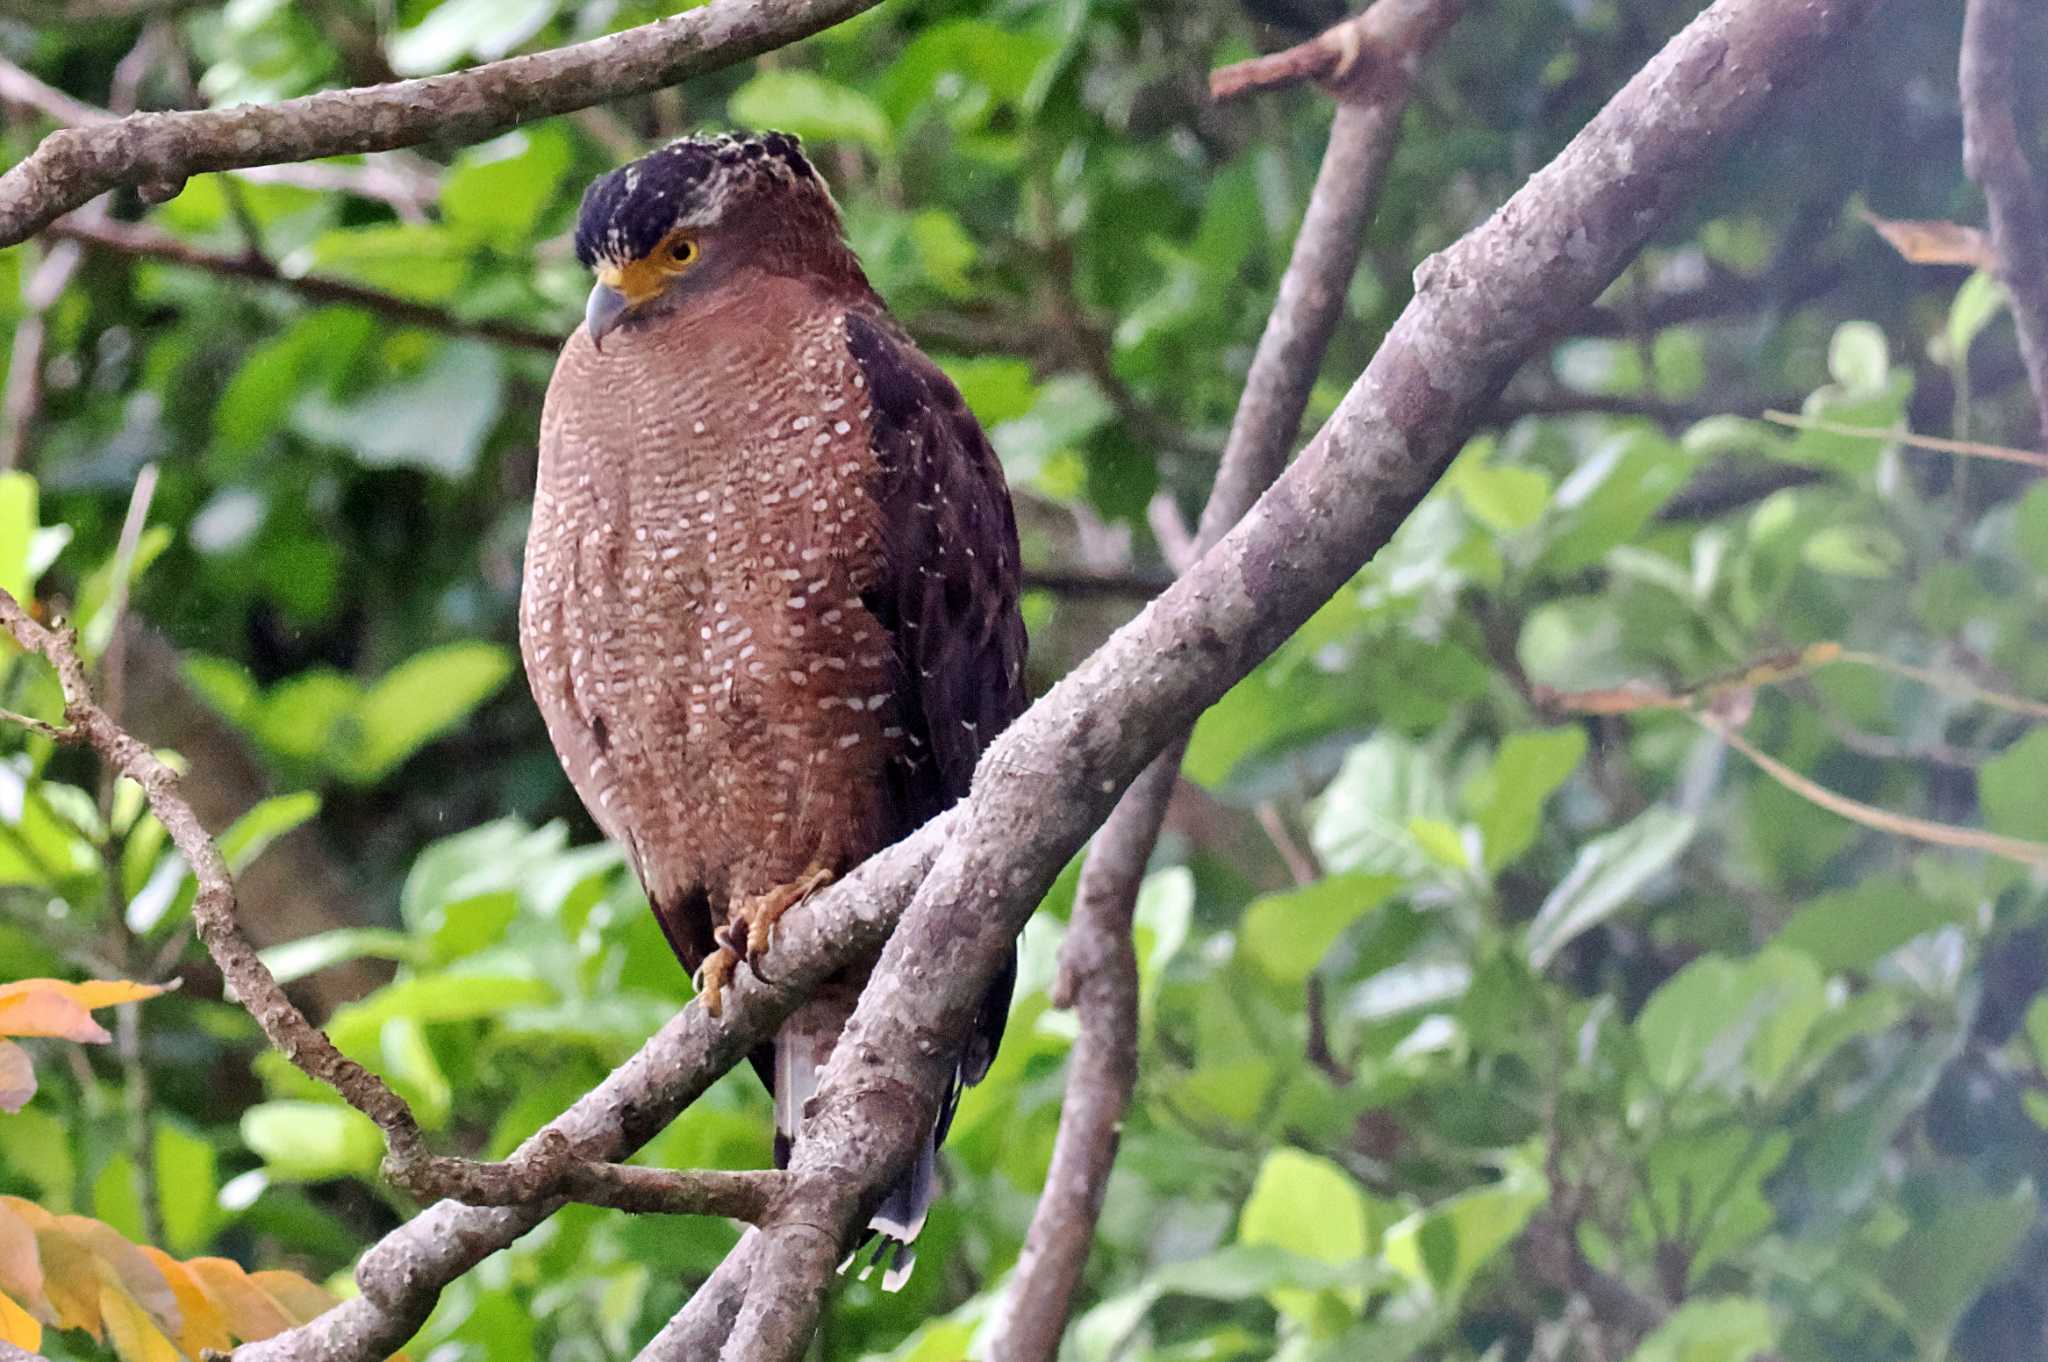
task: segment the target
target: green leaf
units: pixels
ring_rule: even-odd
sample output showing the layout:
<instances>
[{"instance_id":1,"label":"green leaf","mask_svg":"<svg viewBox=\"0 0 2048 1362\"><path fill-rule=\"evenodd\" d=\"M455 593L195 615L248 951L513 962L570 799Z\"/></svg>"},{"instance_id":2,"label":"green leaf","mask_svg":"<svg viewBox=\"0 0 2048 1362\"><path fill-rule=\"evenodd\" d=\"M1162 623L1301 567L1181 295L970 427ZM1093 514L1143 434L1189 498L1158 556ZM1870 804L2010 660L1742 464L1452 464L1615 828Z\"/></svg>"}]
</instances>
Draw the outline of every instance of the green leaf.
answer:
<instances>
[{"instance_id":1,"label":"green leaf","mask_svg":"<svg viewBox=\"0 0 2048 1362\"><path fill-rule=\"evenodd\" d=\"M1807 1036L1826 1009L1825 979L1810 957L1775 945L1740 963L1715 955L1702 956L1661 986L1646 1003L1635 1024L1646 1070L1651 1080L1668 1093L1697 1088L1767 1092L1797 1056Z\"/></svg>"},{"instance_id":2,"label":"green leaf","mask_svg":"<svg viewBox=\"0 0 2048 1362\"><path fill-rule=\"evenodd\" d=\"M1951 367L1966 367L1970 348L1984 327L2004 309L2007 300L2003 286L1988 271L1978 270L1959 288L1951 304L1946 330Z\"/></svg>"},{"instance_id":3,"label":"green leaf","mask_svg":"<svg viewBox=\"0 0 2048 1362\"><path fill-rule=\"evenodd\" d=\"M1881 328L1869 321L1852 320L1839 325L1831 341L1828 354L1828 367L1834 381L1853 394L1871 393L1882 389L1888 381L1890 370L1887 340Z\"/></svg>"},{"instance_id":4,"label":"green leaf","mask_svg":"<svg viewBox=\"0 0 2048 1362\"><path fill-rule=\"evenodd\" d=\"M978 248L956 216L942 209L927 209L912 216L909 227L910 239L924 274L939 290L951 297L962 298L972 295L972 287L967 273L977 258Z\"/></svg>"},{"instance_id":5,"label":"green leaf","mask_svg":"<svg viewBox=\"0 0 2048 1362\"><path fill-rule=\"evenodd\" d=\"M185 1257L204 1250L221 1216L217 1202L218 1180L213 1144L173 1122L159 1119L155 1127L153 1152L158 1197L169 1249Z\"/></svg>"},{"instance_id":6,"label":"green leaf","mask_svg":"<svg viewBox=\"0 0 2048 1362\"><path fill-rule=\"evenodd\" d=\"M313 1180L350 1175L368 1176L374 1173L383 1155L384 1141L373 1122L354 1109L328 1102L272 1101L252 1107L241 1117L240 1128L244 1142L265 1161L267 1170L275 1177L296 1180Z\"/></svg>"},{"instance_id":7,"label":"green leaf","mask_svg":"<svg viewBox=\"0 0 2048 1362\"><path fill-rule=\"evenodd\" d=\"M2016 548L2021 558L2038 573L2048 575L2048 480L2037 481L2020 500L2015 510L2013 534Z\"/></svg>"},{"instance_id":8,"label":"green leaf","mask_svg":"<svg viewBox=\"0 0 2048 1362\"><path fill-rule=\"evenodd\" d=\"M1539 522L1550 504L1551 490L1549 478L1538 469L1511 465L1495 465L1475 460L1468 454L1455 463L1444 481L1456 491L1472 515L1490 529L1503 534L1517 532Z\"/></svg>"},{"instance_id":9,"label":"green leaf","mask_svg":"<svg viewBox=\"0 0 2048 1362\"><path fill-rule=\"evenodd\" d=\"M1443 1297L1455 1297L1465 1289L1475 1273L1518 1236L1530 1218L1548 1199L1547 1187L1538 1169L1527 1159L1516 1158L1500 1182L1450 1197L1401 1221L1386 1230L1383 1252L1387 1263L1403 1276Z\"/></svg>"},{"instance_id":10,"label":"green leaf","mask_svg":"<svg viewBox=\"0 0 2048 1362\"><path fill-rule=\"evenodd\" d=\"M1885 579L1895 575L1905 560L1906 550L1895 535L1881 526L1868 524L1844 524L1822 527L1807 540L1801 551L1802 560L1821 571L1832 575L1870 579Z\"/></svg>"},{"instance_id":11,"label":"green leaf","mask_svg":"<svg viewBox=\"0 0 2048 1362\"><path fill-rule=\"evenodd\" d=\"M1556 492L1552 508L1557 524L1541 562L1545 569L1556 575L1571 575L1599 561L1611 548L1634 539L1691 473L1694 461L1684 448L1661 436L1637 429L1613 438L1579 464Z\"/></svg>"},{"instance_id":12,"label":"green leaf","mask_svg":"<svg viewBox=\"0 0 2048 1362\"><path fill-rule=\"evenodd\" d=\"M317 816L321 806L320 795L311 791L265 798L242 815L219 840L219 847L232 872L239 875L274 842Z\"/></svg>"},{"instance_id":13,"label":"green leaf","mask_svg":"<svg viewBox=\"0 0 2048 1362\"><path fill-rule=\"evenodd\" d=\"M30 568L31 547L39 528L38 486L31 474L15 471L0 473L0 587L22 602L29 601L33 596L34 578Z\"/></svg>"},{"instance_id":14,"label":"green leaf","mask_svg":"<svg viewBox=\"0 0 2048 1362\"><path fill-rule=\"evenodd\" d=\"M557 999L556 989L540 979L514 974L449 971L403 979L335 1012L327 1029L337 1045L350 1054L365 1054L376 1043L386 1022L405 1017L423 1023L453 1022L496 1016L516 1008L551 1003Z\"/></svg>"},{"instance_id":15,"label":"green leaf","mask_svg":"<svg viewBox=\"0 0 2048 1362\"><path fill-rule=\"evenodd\" d=\"M424 370L411 378L385 385L358 399L339 403L322 392L309 393L293 408L293 423L307 438L344 449L368 468L414 467L452 479L470 474L485 440L501 413L505 384L504 363L496 349L479 341L452 341L439 346Z\"/></svg>"},{"instance_id":16,"label":"green leaf","mask_svg":"<svg viewBox=\"0 0 2048 1362\"><path fill-rule=\"evenodd\" d=\"M385 44L392 69L400 75L421 76L445 71L468 58L490 61L505 57L534 37L560 8L560 0L445 0L429 9L418 23L393 35Z\"/></svg>"},{"instance_id":17,"label":"green leaf","mask_svg":"<svg viewBox=\"0 0 2048 1362\"><path fill-rule=\"evenodd\" d=\"M1495 872L1517 860L1532 845L1540 827L1543 805L1582 762L1587 748L1586 732L1575 725L1513 734L1504 739L1491 769L1474 787L1466 803L1476 814L1487 871Z\"/></svg>"},{"instance_id":18,"label":"green leaf","mask_svg":"<svg viewBox=\"0 0 2048 1362\"><path fill-rule=\"evenodd\" d=\"M449 644L417 654L390 671L367 690L356 713L361 739L349 765L352 777L368 784L382 778L434 737L458 724L502 686L515 667L511 652L500 645L478 642Z\"/></svg>"},{"instance_id":19,"label":"green leaf","mask_svg":"<svg viewBox=\"0 0 2048 1362\"><path fill-rule=\"evenodd\" d=\"M271 947L259 953L263 961L280 983L289 983L338 964L366 957L412 962L425 958L427 946L402 932L375 928L340 928Z\"/></svg>"},{"instance_id":20,"label":"green leaf","mask_svg":"<svg viewBox=\"0 0 2048 1362\"><path fill-rule=\"evenodd\" d=\"M784 69L759 72L731 95L727 106L737 125L785 130L807 141L856 141L881 154L888 151L894 136L888 117L881 107L861 91L806 71Z\"/></svg>"},{"instance_id":21,"label":"green leaf","mask_svg":"<svg viewBox=\"0 0 2048 1362\"><path fill-rule=\"evenodd\" d=\"M1882 1276L1899 1302L1911 1330L1923 1345L1923 1355L1933 1355L1946 1340L1959 1317L1987 1286L2014 1269L2014 1254L2036 1219L2036 1199L2031 1187L2023 1184L2008 1195L1945 1197L1932 1206L1930 1217L1889 1249Z\"/></svg>"},{"instance_id":22,"label":"green leaf","mask_svg":"<svg viewBox=\"0 0 2048 1362\"><path fill-rule=\"evenodd\" d=\"M1623 827L1583 846L1566 878L1552 890L1527 929L1527 955L1533 969L1540 971L1570 942L1627 906L1648 882L1668 868L1694 836L1697 824L1694 819L1655 805Z\"/></svg>"},{"instance_id":23,"label":"green leaf","mask_svg":"<svg viewBox=\"0 0 2048 1362\"><path fill-rule=\"evenodd\" d=\"M572 155L568 140L559 128L547 126L518 130L466 150L458 156L441 183L440 202L445 220L509 252L520 249L534 232L541 213L550 205L570 166Z\"/></svg>"},{"instance_id":24,"label":"green leaf","mask_svg":"<svg viewBox=\"0 0 2048 1362\"><path fill-rule=\"evenodd\" d=\"M1736 1297L1698 1297L1686 1302L1636 1348L1629 1362L1746 1362L1773 1347L1777 1336L1771 1312L1762 1301Z\"/></svg>"},{"instance_id":25,"label":"green leaf","mask_svg":"<svg viewBox=\"0 0 2048 1362\"><path fill-rule=\"evenodd\" d=\"M2037 727L1988 763L1979 771L1978 788L1986 822L1992 830L2007 836L2048 842L2048 800L2042 797L2044 771L2048 771L2048 727Z\"/></svg>"},{"instance_id":26,"label":"green leaf","mask_svg":"<svg viewBox=\"0 0 2048 1362\"><path fill-rule=\"evenodd\" d=\"M1369 1251L1371 1238L1370 1212L1365 1198L1348 1173L1330 1161L1294 1149L1279 1148L1266 1155L1239 1215L1237 1240L1242 1245L1270 1245L1296 1256L1335 1266L1360 1263ZM1363 1308L1364 1288L1356 1285L1335 1293L1276 1286L1265 1294L1276 1310L1310 1325L1322 1318L1326 1298L1336 1295L1351 1315Z\"/></svg>"},{"instance_id":27,"label":"green leaf","mask_svg":"<svg viewBox=\"0 0 2048 1362\"><path fill-rule=\"evenodd\" d=\"M459 234L442 227L415 223L385 223L326 232L304 250L287 257L281 268L289 275L317 274L353 281L417 303L444 303L456 298L470 272L469 243ZM410 413L414 420L430 412L424 405Z\"/></svg>"},{"instance_id":28,"label":"green leaf","mask_svg":"<svg viewBox=\"0 0 2048 1362\"><path fill-rule=\"evenodd\" d=\"M1337 776L1323 794L1310 837L1324 865L1335 871L1362 871L1403 876L1419 875L1430 869L1431 861L1409 831L1411 820L1422 817L1448 821L1450 800L1433 758L1418 746L1399 736L1381 733L1350 749Z\"/></svg>"},{"instance_id":29,"label":"green leaf","mask_svg":"<svg viewBox=\"0 0 2048 1362\"><path fill-rule=\"evenodd\" d=\"M1247 906L1238 938L1238 948L1268 977L1283 985L1297 985L1312 972L1340 936L1356 921L1381 906L1403 882L1392 875L1341 874L1329 876L1297 890L1260 897Z\"/></svg>"},{"instance_id":30,"label":"green leaf","mask_svg":"<svg viewBox=\"0 0 2048 1362\"><path fill-rule=\"evenodd\" d=\"M1864 971L1907 941L1958 920L1957 910L1919 890L1899 876L1878 876L1864 881L1851 888L1821 895L1794 914L1776 938L1779 945L1805 952L1827 972Z\"/></svg>"}]
</instances>

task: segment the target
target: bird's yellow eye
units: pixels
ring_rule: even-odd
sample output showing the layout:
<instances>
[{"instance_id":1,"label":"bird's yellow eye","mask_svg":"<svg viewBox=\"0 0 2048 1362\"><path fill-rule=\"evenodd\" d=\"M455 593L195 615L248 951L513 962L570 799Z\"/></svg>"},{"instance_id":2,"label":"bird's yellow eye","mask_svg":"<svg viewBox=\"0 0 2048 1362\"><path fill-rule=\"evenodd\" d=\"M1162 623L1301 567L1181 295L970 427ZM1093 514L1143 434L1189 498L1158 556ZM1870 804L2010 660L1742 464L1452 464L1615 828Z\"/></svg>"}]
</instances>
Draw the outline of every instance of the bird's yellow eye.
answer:
<instances>
[{"instance_id":1,"label":"bird's yellow eye","mask_svg":"<svg viewBox=\"0 0 2048 1362\"><path fill-rule=\"evenodd\" d=\"M695 240L687 237L679 237L669 243L667 254L671 261L677 266L687 266L694 262L699 252L699 247Z\"/></svg>"}]
</instances>

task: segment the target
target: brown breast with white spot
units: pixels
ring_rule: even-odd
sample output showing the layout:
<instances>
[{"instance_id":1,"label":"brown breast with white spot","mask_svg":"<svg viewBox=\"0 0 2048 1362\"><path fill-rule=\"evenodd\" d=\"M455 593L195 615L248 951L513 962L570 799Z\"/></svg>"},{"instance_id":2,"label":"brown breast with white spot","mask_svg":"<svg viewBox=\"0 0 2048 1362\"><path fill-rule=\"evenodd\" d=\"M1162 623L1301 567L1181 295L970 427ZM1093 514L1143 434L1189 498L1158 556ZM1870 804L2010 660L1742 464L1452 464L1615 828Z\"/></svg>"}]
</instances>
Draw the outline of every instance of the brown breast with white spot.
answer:
<instances>
[{"instance_id":1,"label":"brown breast with white spot","mask_svg":"<svg viewBox=\"0 0 2048 1362\"><path fill-rule=\"evenodd\" d=\"M521 610L523 647L536 698L577 790L605 830L629 849L659 912L702 890L717 921L728 903L792 881L814 865L840 872L889 840L882 774L902 736L891 708L895 687L893 643L861 601L882 568L863 379L848 354L843 314L799 281L764 274L726 292L734 303L618 330L598 353L580 330L569 342L550 386Z\"/></svg>"}]
</instances>

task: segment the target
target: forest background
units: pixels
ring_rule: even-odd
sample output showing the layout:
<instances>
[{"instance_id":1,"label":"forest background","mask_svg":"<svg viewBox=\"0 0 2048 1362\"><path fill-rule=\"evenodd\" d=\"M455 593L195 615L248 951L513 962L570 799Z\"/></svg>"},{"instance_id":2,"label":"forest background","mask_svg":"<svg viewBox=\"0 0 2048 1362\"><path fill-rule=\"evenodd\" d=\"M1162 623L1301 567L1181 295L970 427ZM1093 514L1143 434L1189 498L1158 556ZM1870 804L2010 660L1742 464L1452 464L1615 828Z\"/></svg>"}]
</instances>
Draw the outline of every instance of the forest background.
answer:
<instances>
[{"instance_id":1,"label":"forest background","mask_svg":"<svg viewBox=\"0 0 2048 1362\"><path fill-rule=\"evenodd\" d=\"M1381 554L1198 724L1135 906L1137 1082L1061 1355L1079 1362L1368 1357L2000 1362L2048 1355L2048 880L2048 503L2037 398L1987 240L1985 203L1964 164L1961 6L1890 3L1742 135L1607 294L1516 374L1448 472ZM691 996L631 877L569 792L520 677L512 638L541 390L587 287L567 236L585 182L671 135L741 124L801 133L833 186L874 284L962 389L1001 453L1022 521L1034 693L1069 671L1183 566L1342 97L1308 84L1212 98L1211 71L1312 38L1346 13L1323 0L901 0L756 60L489 138L225 175L82 209L0 259L0 315L12 331L0 452L0 587L76 624L103 703L171 760L238 877L241 917L276 975L346 1054L386 1076L439 1150L500 1158L638 1050ZM195 880L139 791L41 735L12 732L0 771L0 980L135 980L174 992L1 991L0 1135L0 1335L53 1357L165 1359L303 1323L419 1204L380 1176L377 1126L271 1051L192 934ZM112 112L279 100L559 47L669 14L630 0L5 0L0 6L1 158ZM1702 8L1685 0L1491 0L1425 43L1303 422L1320 426L1411 299L1418 267L1501 205ZM901 1296L846 1282L825 1311L816 1357L990 1357L1067 1099L1077 1019L1052 999L1079 860L1032 917L1007 1046L956 1122L917 1274ZM571 1206L446 1288L408 1355L440 1361L633 1358L736 1242L731 1222ZM634 1160L656 1168L757 1169L769 1159L769 1102L745 1069L719 1082ZM11 649L0 704L55 721L63 708L50 672ZM2022 150L2048 167L2043 84L2019 82ZM2048 16L2027 13L2009 54L2020 71L2048 69Z\"/></svg>"}]
</instances>

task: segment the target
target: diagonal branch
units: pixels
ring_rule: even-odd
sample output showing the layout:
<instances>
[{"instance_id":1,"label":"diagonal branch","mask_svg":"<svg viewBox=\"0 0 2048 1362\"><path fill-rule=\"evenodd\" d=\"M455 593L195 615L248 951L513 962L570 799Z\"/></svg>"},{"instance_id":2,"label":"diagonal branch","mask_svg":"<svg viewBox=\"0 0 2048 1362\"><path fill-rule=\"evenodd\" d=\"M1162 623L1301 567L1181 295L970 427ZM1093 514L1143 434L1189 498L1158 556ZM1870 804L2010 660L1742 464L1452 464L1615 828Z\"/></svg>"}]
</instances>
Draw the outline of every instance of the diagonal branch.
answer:
<instances>
[{"instance_id":1,"label":"diagonal branch","mask_svg":"<svg viewBox=\"0 0 2048 1362\"><path fill-rule=\"evenodd\" d=\"M447 75L315 94L273 104L179 112L134 114L109 124L62 129L47 136L35 152L0 176L0 247L16 243L107 190L132 184L156 201L173 196L191 174L392 149L434 140L477 141L513 125L660 88L791 43L873 6L879 0L715 0L699 9L571 46L497 61Z\"/></svg>"},{"instance_id":2,"label":"diagonal branch","mask_svg":"<svg viewBox=\"0 0 2048 1362\"><path fill-rule=\"evenodd\" d=\"M1006 731L985 756L963 814L890 940L823 1077L789 1169L798 1179L780 1214L763 1224L747 1297L720 1356L727 1362L787 1362L811 1336L838 1251L861 1209L907 1161L946 1079L947 1039L965 1033L987 977L1055 874L1148 760L1283 640L1379 549L1443 472L1517 366L1599 294L1692 189L1719 151L1764 110L1771 95L1807 73L1879 0L1717 0L1638 74L1561 154L1483 225L1417 269L1416 293L1369 366L1301 457L1202 560Z\"/></svg>"},{"instance_id":3,"label":"diagonal branch","mask_svg":"<svg viewBox=\"0 0 2048 1362\"><path fill-rule=\"evenodd\" d=\"M2025 150L2026 142L2017 124L2019 29L2022 0L1968 0L1964 19L1959 81L1964 121L1965 168L1985 194L1993 244L2016 323L2044 447L2048 445L2048 203Z\"/></svg>"},{"instance_id":4,"label":"diagonal branch","mask_svg":"<svg viewBox=\"0 0 2048 1362\"><path fill-rule=\"evenodd\" d=\"M809 1331L838 1244L860 1203L904 1162L943 1081L947 1039L964 1031L989 973L1046 884L1151 756L1291 633L1379 547L1434 482L1514 369L1599 293L1771 95L1811 68L1879 0L1717 0L1567 148L1489 222L1418 270L1416 295L1366 372L1292 469L1202 561L1020 719L985 757L971 798L781 919L773 984L742 971L717 1023L692 1006L548 1128L587 1158L619 1158L647 1139L773 1029L818 981L887 941L875 979L834 1059L792 1169L791 1193L748 1244L745 1262L713 1276L723 1303L745 1274L751 1287L730 1332L728 1355L772 1362ZM237 1350L241 1362L364 1362L397 1349L425 1317L442 1286L547 1217L553 1204L489 1208L441 1202L388 1236L357 1265L362 1294L301 1327ZM719 0L682 18L731 27L738 4ZM20 201L0 204L0 226L24 221ZM333 140L300 129L322 155ZM458 121L451 137L481 126Z\"/></svg>"},{"instance_id":5,"label":"diagonal branch","mask_svg":"<svg viewBox=\"0 0 2048 1362\"><path fill-rule=\"evenodd\" d=\"M1077 1006L1081 1028L1070 1059L1067 1091L1046 1184L1026 1237L991 1355L995 1362L1045 1362L1056 1355L1097 1223L1138 1070L1138 969L1130 935L1137 897L1175 789L1185 741L1170 745L1127 791L1093 841L1079 884L1069 934L1063 946L1054 1003ZM1322 165L1275 302L1258 345L1194 545L1194 557L1209 550L1283 470L1363 247L1364 230L1394 148L1415 68L1462 11L1462 0L1379 0L1367 10L1292 52L1341 53L1346 71L1372 75L1342 87ZM1215 73L1220 98L1226 71Z\"/></svg>"}]
</instances>

